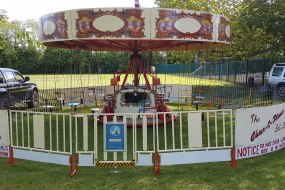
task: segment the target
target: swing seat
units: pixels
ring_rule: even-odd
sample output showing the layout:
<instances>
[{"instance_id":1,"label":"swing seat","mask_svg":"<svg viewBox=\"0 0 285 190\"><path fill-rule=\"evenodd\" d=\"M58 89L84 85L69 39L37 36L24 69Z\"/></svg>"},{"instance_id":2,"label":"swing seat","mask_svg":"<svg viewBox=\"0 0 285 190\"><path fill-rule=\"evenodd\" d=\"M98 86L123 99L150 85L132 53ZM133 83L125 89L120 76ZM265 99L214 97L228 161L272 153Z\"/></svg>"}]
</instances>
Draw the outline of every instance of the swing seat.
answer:
<instances>
[{"instance_id":1,"label":"swing seat","mask_svg":"<svg viewBox=\"0 0 285 190\"><path fill-rule=\"evenodd\" d=\"M201 103L202 103L205 97L204 94L192 94L192 101L193 99L192 104Z\"/></svg>"},{"instance_id":2,"label":"swing seat","mask_svg":"<svg viewBox=\"0 0 285 190\"><path fill-rule=\"evenodd\" d=\"M181 96L180 99L185 101L185 103L190 102L192 101L192 97L190 96Z\"/></svg>"},{"instance_id":3,"label":"swing seat","mask_svg":"<svg viewBox=\"0 0 285 190\"><path fill-rule=\"evenodd\" d=\"M81 104L78 102L69 102L68 105L69 106L72 108L74 108L74 111L76 111L77 106Z\"/></svg>"},{"instance_id":4,"label":"swing seat","mask_svg":"<svg viewBox=\"0 0 285 190\"><path fill-rule=\"evenodd\" d=\"M71 100L66 104L72 108L74 108L74 111L76 111L77 106L80 106L78 105L83 104L83 100L82 97L73 97L69 99Z\"/></svg>"},{"instance_id":5,"label":"swing seat","mask_svg":"<svg viewBox=\"0 0 285 190\"><path fill-rule=\"evenodd\" d=\"M78 102L69 102L68 105L69 106L73 107L76 106L80 105L80 103Z\"/></svg>"},{"instance_id":6,"label":"swing seat","mask_svg":"<svg viewBox=\"0 0 285 190\"><path fill-rule=\"evenodd\" d=\"M56 106L49 105L45 105L43 106L42 107L42 108L46 108L45 109L50 111L51 113L52 111L55 107Z\"/></svg>"},{"instance_id":7,"label":"swing seat","mask_svg":"<svg viewBox=\"0 0 285 190\"><path fill-rule=\"evenodd\" d=\"M44 99L44 105L42 106L41 107L45 109L47 111L52 112L52 110L56 108L57 106L58 108L58 102L56 98L54 99Z\"/></svg>"}]
</instances>

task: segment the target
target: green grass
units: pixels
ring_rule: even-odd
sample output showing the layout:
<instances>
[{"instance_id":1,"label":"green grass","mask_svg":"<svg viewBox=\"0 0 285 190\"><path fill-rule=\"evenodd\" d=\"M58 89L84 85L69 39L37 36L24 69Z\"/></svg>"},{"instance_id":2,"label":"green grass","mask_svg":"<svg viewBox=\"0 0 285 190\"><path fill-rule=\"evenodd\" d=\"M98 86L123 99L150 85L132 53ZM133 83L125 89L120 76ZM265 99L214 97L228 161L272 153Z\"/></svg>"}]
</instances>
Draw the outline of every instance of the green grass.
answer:
<instances>
[{"instance_id":1,"label":"green grass","mask_svg":"<svg viewBox=\"0 0 285 190\"><path fill-rule=\"evenodd\" d=\"M78 175L74 177L69 177L69 168L66 166L60 166L52 164L39 163L28 161L20 161L11 166L5 164L6 159L0 158L0 169L1 185L0 189L18 189L16 190L27 189L31 190L46 189L56 190L65 189L133 189L171 189L175 190L182 189L239 189L284 189L285 183L284 177L285 173L284 165L285 149L271 154L249 159L242 160L238 161L238 167L232 168L227 162L184 165L172 166L163 166L159 176L155 176L152 171L152 167L134 167L118 168L122 172L118 174L111 174L113 168L95 167L80 167Z\"/></svg>"},{"instance_id":2,"label":"green grass","mask_svg":"<svg viewBox=\"0 0 285 190\"><path fill-rule=\"evenodd\" d=\"M210 163L169 166L162 166L161 174L158 177L153 174L152 167L120 167L121 174L111 174L113 167L79 167L79 175L70 178L69 167L51 164L41 163L22 160L11 166L6 164L6 159L0 157L0 174L1 184L0 189L54 189L58 190L63 189L166 189L184 189L276 189L284 189L285 182L284 178L285 174L284 163L285 149L263 156L238 161L238 168L232 168L228 162ZM68 85L66 81L70 81L70 76L51 76L51 80L43 80L43 77L39 75L31 75L31 81L39 81L38 84L45 83L42 87L47 88L53 88L54 82L53 77L61 83L60 85ZM84 84L88 86L97 85L105 85L99 81L107 81L106 85L109 85L109 79L113 76L109 75L100 75L101 79L90 82L91 80L85 80ZM177 82L182 85L182 81L188 84L191 80L195 82L194 79L184 78L171 75L165 78L166 83L172 83ZM174 103L170 103L169 107L174 110L192 110L195 108L183 103L180 108ZM203 121L203 145L206 146L208 142L205 133L206 125ZM160 148L163 148L163 128L159 128L160 140ZM207 84L230 85L226 83L217 83L209 80ZM89 125L90 133L89 138L92 138L92 125ZM152 137L151 130L148 130L148 140ZM128 141L131 142L131 130L128 133ZM175 137L178 142L178 134L179 130L176 130ZM85 112L87 110L79 108L77 112ZM214 130L210 128L211 136L214 137ZM82 132L79 132L79 140L83 138ZM104 139L100 136L98 142L102 143ZM219 144L221 141L221 134L218 134ZM138 142L142 142L141 136L138 136ZM184 145L187 146L187 138L184 139ZM169 140L168 149L173 145ZM55 140L53 137L53 150L55 147ZM179 148L179 143L176 141L175 147ZM128 152L132 150L132 146L128 146ZM93 148L92 140L88 147ZM186 130L186 123L184 123L182 128ZM82 148L82 142L79 142L79 148ZM70 112L69 108L64 110L64 112ZM213 137L210 144L214 146ZM210 115L210 123L214 122ZM141 133L141 128L138 128L138 133ZM98 130L102 134L102 127ZM148 147L152 147L152 140ZM168 132L167 139L171 136ZM229 136L229 130L225 135ZM50 138L46 133L46 139ZM102 154L98 155L102 160ZM142 145L138 144L140 150ZM58 134L63 135L62 131ZM186 136L187 131L183 132ZM102 145L99 149L102 151ZM208 109L206 106L202 108ZM227 139L227 146L229 142ZM68 128L66 132L68 134Z\"/></svg>"},{"instance_id":3,"label":"green grass","mask_svg":"<svg viewBox=\"0 0 285 190\"><path fill-rule=\"evenodd\" d=\"M38 85L39 89L44 89L67 88L84 87L91 86L110 86L110 80L115 76L112 74L72 74L74 75L68 74L62 75L58 75L29 75L32 82L34 82ZM215 80L211 80L204 78L198 78L183 76L164 74L158 74L158 78L159 77L162 84L182 84L197 85L226 86L234 85L227 82ZM129 75L127 83L132 83L133 77L132 75ZM125 75L121 76L120 84L122 84ZM140 76L141 82L145 83L144 82L143 76ZM150 83L152 81L150 75L149 77Z\"/></svg>"},{"instance_id":4,"label":"green grass","mask_svg":"<svg viewBox=\"0 0 285 190\"><path fill-rule=\"evenodd\" d=\"M70 177L69 166L64 166L20 160L13 165L7 165L5 158L0 158L0 172L1 184L0 189L54 189L58 190L63 189L157 189L184 189L274 189L284 189L285 181L284 179L285 173L284 163L285 149L273 153L254 158L239 160L236 168L231 167L228 162L208 163L170 166L162 166L160 176L153 175L152 167L119 167L120 174L110 174L114 168L110 167L79 167L79 172L75 177ZM203 122L203 145L207 147L206 128L206 122ZM163 148L163 127L159 127L160 141L160 148ZM148 127L148 138L150 141L149 147L152 147L152 130ZM214 146L214 130L211 128L211 145ZM128 130L128 141L132 141L132 129ZM142 136L138 135L138 148L141 149ZM89 125L90 132L88 137L92 138L93 126ZM187 130L186 121L184 117L183 130ZM210 122L212 127L214 121L212 115L210 115ZM82 133L78 132L80 142L83 137ZM177 147L179 147L178 133L174 133L178 142ZM132 147L130 142L127 150L130 152ZM99 135L99 141L102 145L103 138ZM98 131L102 134L103 129L99 126ZM49 139L48 131L46 128L46 139ZM221 134L219 133L218 139L221 143ZM55 147L55 140L53 137L53 150ZM185 148L187 144L187 137L184 141ZM99 156L102 160L102 147ZM89 147L92 148L92 141L90 138L90 143ZM140 134L142 129L138 128L138 134ZM228 140L229 131L227 130L226 134ZM230 117L226 114L226 121ZM19 134L21 134L21 127L19 127ZM19 135L19 142L21 142L21 135ZM78 146L82 148L82 141ZM49 126L49 120L45 122ZM229 121L225 124L229 127ZM62 130L58 135L62 136ZM184 131L185 137L188 131ZM168 147L171 148L171 140ZM25 118L24 123L28 122ZM220 117L217 123L220 123ZM74 125L73 127L73 135L74 133ZM169 128L168 132L172 132ZM15 134L15 127L13 132ZM79 112L83 111L79 109Z\"/></svg>"}]
</instances>

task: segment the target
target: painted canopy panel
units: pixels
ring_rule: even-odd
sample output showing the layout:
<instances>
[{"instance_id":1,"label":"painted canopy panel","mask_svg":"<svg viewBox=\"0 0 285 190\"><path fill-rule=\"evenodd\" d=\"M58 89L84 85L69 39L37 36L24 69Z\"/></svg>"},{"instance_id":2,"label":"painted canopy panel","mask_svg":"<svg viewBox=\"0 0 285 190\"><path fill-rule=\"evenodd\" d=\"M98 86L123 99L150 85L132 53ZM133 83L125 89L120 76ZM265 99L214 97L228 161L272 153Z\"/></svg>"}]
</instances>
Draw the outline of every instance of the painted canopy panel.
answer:
<instances>
[{"instance_id":1,"label":"painted canopy panel","mask_svg":"<svg viewBox=\"0 0 285 190\"><path fill-rule=\"evenodd\" d=\"M40 39L46 46L62 48L73 48L90 50L113 51L131 51L136 47L140 50L174 50L197 49L209 49L222 47L230 43L230 23L228 19L222 16L210 13L206 13L197 11L173 9L141 8L99 8L91 9L79 9L59 12L48 14L40 18L39 24L40 26Z\"/></svg>"},{"instance_id":2,"label":"painted canopy panel","mask_svg":"<svg viewBox=\"0 0 285 190\"><path fill-rule=\"evenodd\" d=\"M138 39L149 38L149 31L146 31L146 28L149 28L148 24L150 14L148 10L137 9L119 8L103 8L101 9L80 9L71 11L73 22L73 38L78 39Z\"/></svg>"},{"instance_id":3,"label":"painted canopy panel","mask_svg":"<svg viewBox=\"0 0 285 190\"><path fill-rule=\"evenodd\" d=\"M214 15L209 13L202 13L195 11L186 10L166 9L158 9L152 11L152 24L155 24L154 29L155 27L155 33L152 37L155 39L172 39L181 40L185 39L190 40L208 41L210 42L214 41Z\"/></svg>"},{"instance_id":4,"label":"painted canopy panel","mask_svg":"<svg viewBox=\"0 0 285 190\"><path fill-rule=\"evenodd\" d=\"M61 11L63 12L58 12L45 15L40 18L39 23L39 28L40 40L44 42L52 41L56 41L67 40L73 37L73 36L71 32L72 23L71 25L70 11Z\"/></svg>"},{"instance_id":5,"label":"painted canopy panel","mask_svg":"<svg viewBox=\"0 0 285 190\"><path fill-rule=\"evenodd\" d=\"M216 38L218 42L224 42L229 43L230 41L230 29L231 27L230 22L227 18L222 16L218 16L218 22L217 20L218 25L217 34Z\"/></svg>"}]
</instances>

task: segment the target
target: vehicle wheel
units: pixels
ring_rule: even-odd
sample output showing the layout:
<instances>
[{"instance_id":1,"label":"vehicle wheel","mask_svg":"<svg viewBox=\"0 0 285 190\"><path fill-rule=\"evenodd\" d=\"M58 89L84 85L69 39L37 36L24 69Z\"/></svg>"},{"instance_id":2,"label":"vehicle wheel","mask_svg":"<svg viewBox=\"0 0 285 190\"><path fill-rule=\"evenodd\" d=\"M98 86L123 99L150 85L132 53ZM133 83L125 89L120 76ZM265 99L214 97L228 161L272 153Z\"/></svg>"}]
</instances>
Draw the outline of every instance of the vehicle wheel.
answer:
<instances>
[{"instance_id":1,"label":"vehicle wheel","mask_svg":"<svg viewBox=\"0 0 285 190\"><path fill-rule=\"evenodd\" d=\"M36 90L34 90L31 95L31 99L30 100L27 104L29 108L36 108L38 105L38 96L39 98L38 93Z\"/></svg>"},{"instance_id":2,"label":"vehicle wheel","mask_svg":"<svg viewBox=\"0 0 285 190\"><path fill-rule=\"evenodd\" d=\"M273 99L275 99L279 97L279 93L277 89L273 89L272 92Z\"/></svg>"},{"instance_id":3,"label":"vehicle wheel","mask_svg":"<svg viewBox=\"0 0 285 190\"><path fill-rule=\"evenodd\" d=\"M278 90L279 96L281 97L285 97L285 86L280 86Z\"/></svg>"},{"instance_id":4,"label":"vehicle wheel","mask_svg":"<svg viewBox=\"0 0 285 190\"><path fill-rule=\"evenodd\" d=\"M0 109L4 109L5 110L9 109L10 104L8 95L7 94L3 94L1 95L0 96Z\"/></svg>"}]
</instances>

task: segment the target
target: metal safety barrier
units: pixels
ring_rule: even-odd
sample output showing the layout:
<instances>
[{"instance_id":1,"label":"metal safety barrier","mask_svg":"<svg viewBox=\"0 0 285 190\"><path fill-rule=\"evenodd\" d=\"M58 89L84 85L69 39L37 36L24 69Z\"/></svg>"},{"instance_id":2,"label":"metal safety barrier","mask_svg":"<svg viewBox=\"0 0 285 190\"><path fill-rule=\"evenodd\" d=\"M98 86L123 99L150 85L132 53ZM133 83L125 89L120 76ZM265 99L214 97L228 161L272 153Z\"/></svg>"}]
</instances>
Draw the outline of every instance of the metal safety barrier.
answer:
<instances>
[{"instance_id":1,"label":"metal safety barrier","mask_svg":"<svg viewBox=\"0 0 285 190\"><path fill-rule=\"evenodd\" d=\"M72 176L78 172L78 166L154 166L155 173L159 175L160 165L169 165L216 161L226 161L231 160L231 156L230 152L233 145L233 115L232 110L215 110L145 113L114 113L110 114L100 113L85 114L79 113L57 113L29 112L23 111L9 110L9 123L10 145L12 149L13 158L23 159L65 165L69 165ZM109 134L117 136L119 132L123 133L122 139L116 138L109 138ZM115 143L120 141L119 145Z\"/></svg>"}]
</instances>

